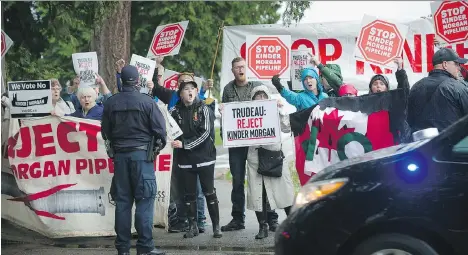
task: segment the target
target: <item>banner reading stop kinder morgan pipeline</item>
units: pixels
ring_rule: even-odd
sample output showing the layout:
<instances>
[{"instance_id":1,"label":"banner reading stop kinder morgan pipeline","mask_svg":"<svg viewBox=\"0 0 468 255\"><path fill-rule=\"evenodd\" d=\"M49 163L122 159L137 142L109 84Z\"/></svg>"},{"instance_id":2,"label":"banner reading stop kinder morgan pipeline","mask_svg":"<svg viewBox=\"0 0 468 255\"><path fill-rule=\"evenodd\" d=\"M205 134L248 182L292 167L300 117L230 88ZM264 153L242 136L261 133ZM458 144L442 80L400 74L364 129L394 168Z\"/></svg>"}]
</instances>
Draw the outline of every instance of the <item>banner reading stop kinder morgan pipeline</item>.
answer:
<instances>
[{"instance_id":1,"label":"banner reading stop kinder morgan pipeline","mask_svg":"<svg viewBox=\"0 0 468 255\"><path fill-rule=\"evenodd\" d=\"M291 35L292 41L291 50L310 49L312 53L317 54L323 64L333 63L340 65L344 82L354 84L359 91L368 91L369 80L376 73L385 73L390 81L390 87L393 89L397 87L396 77L393 73L396 69L387 69L355 59L354 52L357 37L361 29L361 20L356 21L302 24L286 27L280 24L229 26L224 27L221 78L221 93L226 84L234 79L231 69L231 60L239 56L246 57L246 35L261 35L284 34ZM434 46L434 26L431 19L420 19L403 23L409 27L403 49L404 68L407 72L410 84L413 84L422 78L426 77L428 72L432 69L432 56L436 50ZM468 57L468 41L452 45L452 47L461 57ZM271 85L271 81L265 81L265 85Z\"/></svg>"},{"instance_id":2,"label":"banner reading stop kinder morgan pipeline","mask_svg":"<svg viewBox=\"0 0 468 255\"><path fill-rule=\"evenodd\" d=\"M2 170L2 217L22 226L40 233L48 237L57 238L83 236L105 236L114 235L114 214L115 206L110 203L109 194L114 168L112 160L108 158L100 131L99 121L66 117L61 118L51 116L33 120L24 120L23 125L19 130L11 130L8 146L8 155L11 171ZM172 155L172 149L167 145L158 156L155 165L157 185L154 219L154 225L167 226L167 213L169 204Z\"/></svg>"},{"instance_id":3,"label":"banner reading stop kinder morgan pipeline","mask_svg":"<svg viewBox=\"0 0 468 255\"><path fill-rule=\"evenodd\" d=\"M223 127L223 145L225 148L258 145L264 145L277 143L281 142L281 134L277 103L276 98L272 100L257 100L250 102L236 102L224 104L223 111L222 125Z\"/></svg>"}]
</instances>

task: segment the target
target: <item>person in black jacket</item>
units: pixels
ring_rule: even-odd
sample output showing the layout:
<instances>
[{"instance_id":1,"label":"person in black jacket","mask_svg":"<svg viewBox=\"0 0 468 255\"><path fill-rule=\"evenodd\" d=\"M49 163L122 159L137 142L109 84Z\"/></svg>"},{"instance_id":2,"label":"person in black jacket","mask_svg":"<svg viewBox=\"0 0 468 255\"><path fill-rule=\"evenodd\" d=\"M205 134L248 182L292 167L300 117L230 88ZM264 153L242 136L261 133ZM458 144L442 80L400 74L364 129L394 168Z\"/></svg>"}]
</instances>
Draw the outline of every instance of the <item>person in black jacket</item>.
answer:
<instances>
[{"instance_id":1,"label":"person in black jacket","mask_svg":"<svg viewBox=\"0 0 468 255\"><path fill-rule=\"evenodd\" d=\"M112 183L112 196L116 204L115 215L115 230L117 235L115 245L119 255L130 255L131 239L131 214L134 201L136 206L135 215L135 227L138 233L137 254L144 255L166 254L154 248L153 234L153 225L154 203L157 188L154 167L154 161L150 161L147 156L148 150L154 150L148 146L153 139L159 139L164 146L166 139L166 122L155 101L147 95L140 93L136 87L138 83L139 76L136 66L125 66L122 70L121 76L123 84L122 91L110 97L104 104L104 109L101 126L101 132L104 140L108 140L115 153L114 158L114 177Z\"/></svg>"},{"instance_id":2,"label":"person in black jacket","mask_svg":"<svg viewBox=\"0 0 468 255\"><path fill-rule=\"evenodd\" d=\"M184 200L187 207L187 215L189 223L189 227L187 231L184 235L185 238L192 238L199 234L196 218L197 216L197 201L196 203L197 178L199 178L203 192L206 198L209 214L212 221L213 229L213 237L218 238L222 237L219 222L219 212L218 201L214 184L214 172L216 157L216 150L214 142L214 135L212 131L214 128L214 113L197 97L198 91L198 85L193 81L183 82L179 85L178 93L181 99L171 111L171 115L181 128L183 135L172 142L172 146L177 150L177 164L184 178L185 190Z\"/></svg>"},{"instance_id":3,"label":"person in black jacket","mask_svg":"<svg viewBox=\"0 0 468 255\"><path fill-rule=\"evenodd\" d=\"M454 50L447 48L440 48L434 55L432 59L433 69L428 76L415 83L411 89L409 97L408 114L408 122L413 132L428 128L437 128L440 132L464 116L468 114L468 87L460 77L460 65L468 62L468 59L460 58Z\"/></svg>"}]
</instances>

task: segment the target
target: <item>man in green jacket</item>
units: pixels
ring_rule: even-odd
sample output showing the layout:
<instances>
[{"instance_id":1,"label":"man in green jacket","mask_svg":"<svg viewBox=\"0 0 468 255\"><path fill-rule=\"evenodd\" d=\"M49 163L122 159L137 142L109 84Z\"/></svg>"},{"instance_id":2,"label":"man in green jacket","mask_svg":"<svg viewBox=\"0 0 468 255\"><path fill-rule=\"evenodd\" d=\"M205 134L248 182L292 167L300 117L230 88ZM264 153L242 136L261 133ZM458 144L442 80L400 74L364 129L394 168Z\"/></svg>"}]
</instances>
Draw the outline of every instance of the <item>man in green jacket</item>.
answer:
<instances>
[{"instance_id":1,"label":"man in green jacket","mask_svg":"<svg viewBox=\"0 0 468 255\"><path fill-rule=\"evenodd\" d=\"M320 72L320 75L322 79L322 83L324 86L325 90L329 97L338 97L338 92L340 87L343 83L343 79L340 66L336 64L329 64L323 65L320 61L317 56L311 55L310 63L317 67Z\"/></svg>"},{"instance_id":2,"label":"man in green jacket","mask_svg":"<svg viewBox=\"0 0 468 255\"><path fill-rule=\"evenodd\" d=\"M317 56L312 55L309 53L310 58L310 63L317 67L320 72L320 76L322 84L325 90L324 92L330 97L338 97L338 92L340 87L343 83L343 80L340 66L336 64L327 64L325 65L321 64ZM292 90L292 81L287 81L290 90ZM302 91L294 91L298 93Z\"/></svg>"}]
</instances>

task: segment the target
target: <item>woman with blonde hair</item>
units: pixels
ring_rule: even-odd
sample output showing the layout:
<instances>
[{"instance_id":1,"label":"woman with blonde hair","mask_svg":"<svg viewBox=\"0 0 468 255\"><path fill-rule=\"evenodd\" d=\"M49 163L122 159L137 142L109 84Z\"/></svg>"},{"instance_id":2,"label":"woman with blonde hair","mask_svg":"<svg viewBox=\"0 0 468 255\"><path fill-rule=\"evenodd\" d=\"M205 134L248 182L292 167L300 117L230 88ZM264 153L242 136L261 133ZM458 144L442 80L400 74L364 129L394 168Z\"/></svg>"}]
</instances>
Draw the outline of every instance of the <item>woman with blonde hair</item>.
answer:
<instances>
[{"instance_id":1,"label":"woman with blonde hair","mask_svg":"<svg viewBox=\"0 0 468 255\"><path fill-rule=\"evenodd\" d=\"M51 81L52 101L53 110L57 115L61 115L70 114L76 111L75 110L73 103L68 101L65 101L61 96L62 87L60 83L57 78L52 78Z\"/></svg>"}]
</instances>

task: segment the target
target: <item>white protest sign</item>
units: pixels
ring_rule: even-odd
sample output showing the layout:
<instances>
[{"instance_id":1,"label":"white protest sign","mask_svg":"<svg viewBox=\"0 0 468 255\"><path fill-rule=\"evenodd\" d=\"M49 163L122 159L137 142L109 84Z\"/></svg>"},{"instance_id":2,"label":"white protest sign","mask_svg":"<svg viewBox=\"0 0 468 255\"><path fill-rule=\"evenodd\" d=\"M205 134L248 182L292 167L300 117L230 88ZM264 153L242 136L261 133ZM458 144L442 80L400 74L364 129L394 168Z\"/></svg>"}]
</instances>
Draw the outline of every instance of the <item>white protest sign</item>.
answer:
<instances>
[{"instance_id":1,"label":"white protest sign","mask_svg":"<svg viewBox=\"0 0 468 255\"><path fill-rule=\"evenodd\" d=\"M96 83L96 75L99 71L98 66L98 60L96 52L86 52L84 53L76 53L72 54L73 65L75 72L80 78L80 82L79 87L93 87L97 86Z\"/></svg>"},{"instance_id":2,"label":"white protest sign","mask_svg":"<svg viewBox=\"0 0 468 255\"><path fill-rule=\"evenodd\" d=\"M313 65L309 63L309 58L310 58L308 54L312 52L309 50L292 50L292 61L291 65L292 65L291 71L292 83L292 89L295 90L304 90L304 88L302 84L301 77L302 70L305 68L313 68Z\"/></svg>"},{"instance_id":3,"label":"white protest sign","mask_svg":"<svg viewBox=\"0 0 468 255\"><path fill-rule=\"evenodd\" d=\"M360 33L356 42L355 53L356 58L376 65L391 68L396 68L392 61L396 58L401 56L408 31L408 26L379 19L368 15L364 15L362 22Z\"/></svg>"},{"instance_id":4,"label":"white protest sign","mask_svg":"<svg viewBox=\"0 0 468 255\"><path fill-rule=\"evenodd\" d=\"M8 90L9 98L11 101L11 112L12 118L18 118L41 117L50 115L52 110L52 103L51 80L36 80L34 81L18 81L8 82Z\"/></svg>"},{"instance_id":5,"label":"white protest sign","mask_svg":"<svg viewBox=\"0 0 468 255\"><path fill-rule=\"evenodd\" d=\"M248 81L259 81L270 80L273 76L278 74L280 79L290 81L291 41L291 35L271 35L267 36L255 35L248 35L246 38L246 56L247 68L246 73Z\"/></svg>"},{"instance_id":6,"label":"white protest sign","mask_svg":"<svg viewBox=\"0 0 468 255\"><path fill-rule=\"evenodd\" d=\"M281 142L281 134L278 107L277 106L277 99L271 100L257 100L249 102L239 102L227 103L223 105L222 123L223 131L223 146L228 148L232 147L236 147L273 144Z\"/></svg>"},{"instance_id":7,"label":"white protest sign","mask_svg":"<svg viewBox=\"0 0 468 255\"><path fill-rule=\"evenodd\" d=\"M7 34L2 30L1 31L1 55L2 59L3 57L9 49L13 44L13 42Z\"/></svg>"},{"instance_id":8,"label":"white protest sign","mask_svg":"<svg viewBox=\"0 0 468 255\"><path fill-rule=\"evenodd\" d=\"M439 45L444 47L450 44L467 42L468 38L468 2L465 0L460 0L458 1L434 1L430 3L431 6L432 16L434 23L436 37L439 43Z\"/></svg>"},{"instance_id":9,"label":"white protest sign","mask_svg":"<svg viewBox=\"0 0 468 255\"><path fill-rule=\"evenodd\" d=\"M156 62L150 59L134 54L133 53L129 64L135 66L138 70L140 76L139 79L139 86L141 87L140 92L146 94L149 92L147 86L147 81L151 81L153 77L156 66Z\"/></svg>"},{"instance_id":10,"label":"white protest sign","mask_svg":"<svg viewBox=\"0 0 468 255\"><path fill-rule=\"evenodd\" d=\"M182 135L183 133L176 121L173 119L171 115L167 115L169 126L167 129L167 134L169 139L173 141L178 137Z\"/></svg>"},{"instance_id":11,"label":"white protest sign","mask_svg":"<svg viewBox=\"0 0 468 255\"><path fill-rule=\"evenodd\" d=\"M182 22L170 24L162 25L157 27L151 44L148 52L147 57L152 59L158 56L164 56L177 55L180 49L189 21L182 21Z\"/></svg>"},{"instance_id":12,"label":"white protest sign","mask_svg":"<svg viewBox=\"0 0 468 255\"><path fill-rule=\"evenodd\" d=\"M167 69L165 69L165 73L164 71L162 86L168 89L174 90L177 91L178 89L178 81L177 83L179 73L178 72ZM200 90L202 85L203 85L203 79L199 77L195 77L195 79L194 79L198 86L199 91Z\"/></svg>"}]
</instances>

